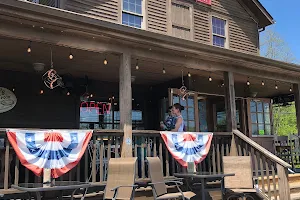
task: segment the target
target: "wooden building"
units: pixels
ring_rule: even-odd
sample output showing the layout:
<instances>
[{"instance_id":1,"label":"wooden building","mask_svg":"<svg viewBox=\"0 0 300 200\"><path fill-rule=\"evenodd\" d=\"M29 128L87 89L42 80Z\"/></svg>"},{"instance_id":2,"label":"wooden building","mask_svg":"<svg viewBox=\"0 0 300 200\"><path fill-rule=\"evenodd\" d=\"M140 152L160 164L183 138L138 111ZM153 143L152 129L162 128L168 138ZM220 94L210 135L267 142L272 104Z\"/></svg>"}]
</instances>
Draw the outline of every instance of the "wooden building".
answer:
<instances>
[{"instance_id":1,"label":"wooden building","mask_svg":"<svg viewBox=\"0 0 300 200\"><path fill-rule=\"evenodd\" d=\"M221 157L231 152L241 155L254 155L256 162L254 166L255 176L276 176L283 177L280 184L286 184L289 165L269 152L273 152L272 98L283 94L295 96L297 110L299 115L299 85L300 68L296 65L268 59L259 55L259 33L275 21L258 0L134 0L45 0L0 0L0 86L14 91L18 100L16 106L11 110L0 114L0 128L91 128L96 130L95 138L100 138L102 142L107 139L111 142L104 145L114 145L116 150L114 155L117 156L122 134L127 138L133 139L136 155L141 151L147 150L147 155L157 155L165 159L164 164L165 176L173 176L175 163L169 163L169 159L157 132L159 128L159 121L163 119L168 106L178 102L185 106L183 114L188 131L215 132L214 144L211 156L200 168L215 171L222 171ZM51 90L45 87L41 77L51 67L50 48L52 51L53 67L63 78L65 87ZM266 188L262 180L262 192L270 197L280 195L280 199L289 199L289 189L287 184L280 188L278 193L270 190L270 179ZM132 156L131 144L123 143L123 156ZM8 158L6 158L4 188L9 188ZM83 179L80 175L80 170L87 168L88 152L82 167L76 169L77 179ZM101 171L98 177L93 167L93 182L105 180ZM188 88L188 94L184 100L179 89L183 84ZM144 164L142 155L140 177L145 178ZM96 112L95 101L97 106L101 105L101 114ZM136 137L143 137L138 143ZM298 126L300 126L300 119L298 115ZM85 170L86 178L89 170Z\"/></svg>"}]
</instances>

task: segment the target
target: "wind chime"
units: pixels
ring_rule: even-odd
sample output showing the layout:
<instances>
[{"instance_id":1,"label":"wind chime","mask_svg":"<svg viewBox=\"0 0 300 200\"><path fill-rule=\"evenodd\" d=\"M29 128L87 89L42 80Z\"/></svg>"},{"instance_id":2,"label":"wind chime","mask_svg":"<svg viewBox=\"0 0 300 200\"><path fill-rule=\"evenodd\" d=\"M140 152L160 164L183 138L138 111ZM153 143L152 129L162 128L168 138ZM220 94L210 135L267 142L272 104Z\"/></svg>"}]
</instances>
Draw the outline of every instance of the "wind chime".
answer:
<instances>
[{"instance_id":1,"label":"wind chime","mask_svg":"<svg viewBox=\"0 0 300 200\"><path fill-rule=\"evenodd\" d=\"M53 89L57 87L64 87L64 83L63 82L62 77L57 74L56 70L54 70L53 65L52 54L52 50L50 47L51 55L51 66L50 70L48 70L42 77L42 81L43 79L44 83L49 89Z\"/></svg>"},{"instance_id":2,"label":"wind chime","mask_svg":"<svg viewBox=\"0 0 300 200\"><path fill-rule=\"evenodd\" d=\"M180 89L179 90L180 92L180 96L182 100L186 100L184 99L191 93L187 91L187 87L184 85L184 81L183 70L182 71L182 78L181 76L182 80L182 85Z\"/></svg>"}]
</instances>

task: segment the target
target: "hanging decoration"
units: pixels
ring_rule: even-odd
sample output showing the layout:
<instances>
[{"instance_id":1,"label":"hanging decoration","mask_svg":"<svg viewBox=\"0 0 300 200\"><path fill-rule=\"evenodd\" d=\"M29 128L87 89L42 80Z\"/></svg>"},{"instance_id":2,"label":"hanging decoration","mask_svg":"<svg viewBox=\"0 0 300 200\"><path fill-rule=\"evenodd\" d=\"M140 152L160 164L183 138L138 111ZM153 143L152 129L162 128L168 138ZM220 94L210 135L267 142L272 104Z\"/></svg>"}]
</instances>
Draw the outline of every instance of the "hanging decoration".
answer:
<instances>
[{"instance_id":1,"label":"hanging decoration","mask_svg":"<svg viewBox=\"0 0 300 200\"><path fill-rule=\"evenodd\" d=\"M182 71L182 78L181 76L182 80L182 85L180 89L179 88L180 94L180 96L182 100L186 100L185 99L189 94L190 96L190 92L187 91L187 87L184 85L184 81L183 70Z\"/></svg>"},{"instance_id":2,"label":"hanging decoration","mask_svg":"<svg viewBox=\"0 0 300 200\"><path fill-rule=\"evenodd\" d=\"M17 102L17 99L14 93L6 88L0 87L0 113L3 113L8 111L14 108Z\"/></svg>"},{"instance_id":3,"label":"hanging decoration","mask_svg":"<svg viewBox=\"0 0 300 200\"><path fill-rule=\"evenodd\" d=\"M161 136L164 141L166 145L166 146L173 157L177 161L182 165L182 166L187 167L189 162L193 162L197 164L204 160L208 154L210 149L211 143L213 137L213 133L204 133L178 132L160 132Z\"/></svg>"},{"instance_id":4,"label":"hanging decoration","mask_svg":"<svg viewBox=\"0 0 300 200\"><path fill-rule=\"evenodd\" d=\"M85 151L88 144L92 136L93 130L40 130L38 131L34 130L6 129L7 137L9 141L14 149L22 165L23 165L30 170L37 176L41 176L43 169L51 169L51 174L52 178L57 178L61 176L69 171L77 165Z\"/></svg>"},{"instance_id":5,"label":"hanging decoration","mask_svg":"<svg viewBox=\"0 0 300 200\"><path fill-rule=\"evenodd\" d=\"M45 85L50 89L53 89L57 87L64 87L64 85L61 75L60 77L54 69L53 66L52 53L52 49L50 49L51 53L51 66L50 70L49 70L42 76L42 80L43 80Z\"/></svg>"}]
</instances>

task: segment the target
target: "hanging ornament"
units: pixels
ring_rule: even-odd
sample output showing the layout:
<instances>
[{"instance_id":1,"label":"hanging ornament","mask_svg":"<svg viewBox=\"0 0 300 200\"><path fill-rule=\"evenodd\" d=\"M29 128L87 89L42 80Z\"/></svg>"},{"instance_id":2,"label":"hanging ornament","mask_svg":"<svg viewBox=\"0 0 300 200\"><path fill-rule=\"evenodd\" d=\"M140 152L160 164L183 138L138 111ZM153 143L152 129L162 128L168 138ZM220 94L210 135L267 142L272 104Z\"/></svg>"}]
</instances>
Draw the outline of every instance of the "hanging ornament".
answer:
<instances>
[{"instance_id":1,"label":"hanging ornament","mask_svg":"<svg viewBox=\"0 0 300 200\"><path fill-rule=\"evenodd\" d=\"M52 53L52 49L50 49L51 53L51 69L46 72L45 73L42 77L42 81L43 80L45 85L50 89L53 89L59 86L60 87L64 87L64 84L62 80L62 76L61 78L53 68Z\"/></svg>"}]
</instances>

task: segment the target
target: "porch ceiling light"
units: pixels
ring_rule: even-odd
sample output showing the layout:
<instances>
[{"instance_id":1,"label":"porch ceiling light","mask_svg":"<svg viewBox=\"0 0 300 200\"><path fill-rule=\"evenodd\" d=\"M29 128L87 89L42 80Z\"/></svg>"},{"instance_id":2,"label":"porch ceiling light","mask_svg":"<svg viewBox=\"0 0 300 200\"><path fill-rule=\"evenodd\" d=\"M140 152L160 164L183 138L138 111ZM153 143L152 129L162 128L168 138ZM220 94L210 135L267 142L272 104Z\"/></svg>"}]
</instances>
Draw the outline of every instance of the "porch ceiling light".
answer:
<instances>
[{"instance_id":1,"label":"porch ceiling light","mask_svg":"<svg viewBox=\"0 0 300 200\"><path fill-rule=\"evenodd\" d=\"M289 91L292 92L293 90L291 85Z\"/></svg>"},{"instance_id":2,"label":"porch ceiling light","mask_svg":"<svg viewBox=\"0 0 300 200\"><path fill-rule=\"evenodd\" d=\"M136 65L136 70L138 70L139 69L138 60L137 58Z\"/></svg>"},{"instance_id":3,"label":"porch ceiling light","mask_svg":"<svg viewBox=\"0 0 300 200\"><path fill-rule=\"evenodd\" d=\"M247 80L247 85L249 86L250 85L249 76Z\"/></svg>"},{"instance_id":4,"label":"porch ceiling light","mask_svg":"<svg viewBox=\"0 0 300 200\"><path fill-rule=\"evenodd\" d=\"M45 66L45 64L43 63L33 63L33 67L36 72L42 72L44 70Z\"/></svg>"},{"instance_id":5,"label":"porch ceiling light","mask_svg":"<svg viewBox=\"0 0 300 200\"><path fill-rule=\"evenodd\" d=\"M278 87L276 83L275 85L275 89L278 89Z\"/></svg>"},{"instance_id":6,"label":"porch ceiling light","mask_svg":"<svg viewBox=\"0 0 300 200\"><path fill-rule=\"evenodd\" d=\"M263 87L265 84L263 80L261 84Z\"/></svg>"},{"instance_id":7,"label":"porch ceiling light","mask_svg":"<svg viewBox=\"0 0 300 200\"><path fill-rule=\"evenodd\" d=\"M188 73L188 77L191 77L191 73L189 71Z\"/></svg>"},{"instance_id":8,"label":"porch ceiling light","mask_svg":"<svg viewBox=\"0 0 300 200\"><path fill-rule=\"evenodd\" d=\"M106 65L108 64L107 58L106 60L106 56L103 62L105 66Z\"/></svg>"},{"instance_id":9,"label":"porch ceiling light","mask_svg":"<svg viewBox=\"0 0 300 200\"><path fill-rule=\"evenodd\" d=\"M69 58L71 61L74 57L71 51L71 47L70 50Z\"/></svg>"},{"instance_id":10,"label":"porch ceiling light","mask_svg":"<svg viewBox=\"0 0 300 200\"><path fill-rule=\"evenodd\" d=\"M31 42L30 40L27 50L28 53L31 53Z\"/></svg>"},{"instance_id":11,"label":"porch ceiling light","mask_svg":"<svg viewBox=\"0 0 300 200\"><path fill-rule=\"evenodd\" d=\"M165 68L163 68L163 74L167 73L166 72Z\"/></svg>"}]
</instances>

